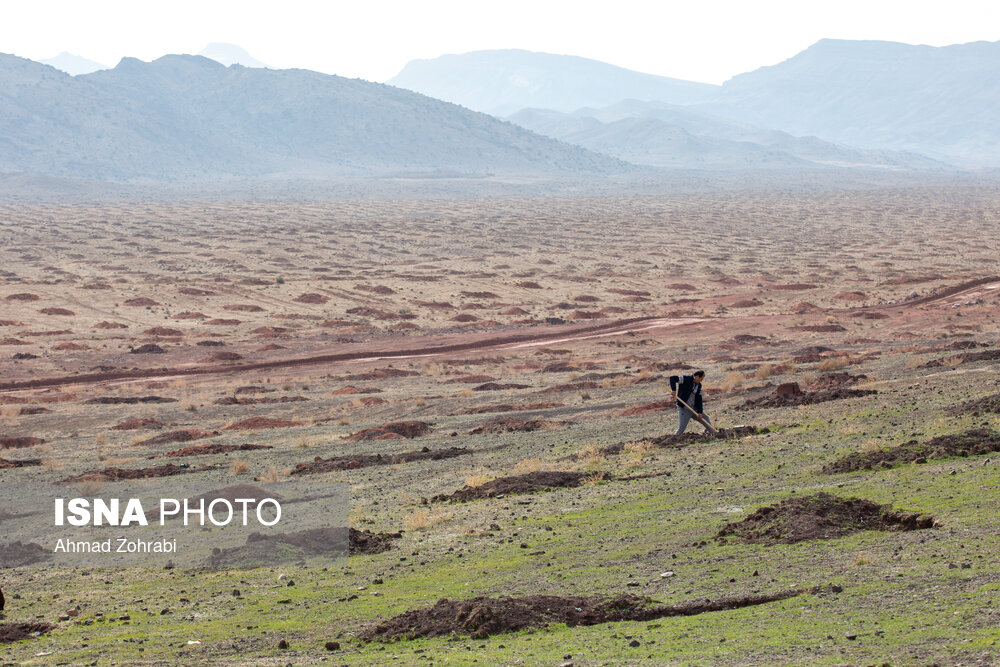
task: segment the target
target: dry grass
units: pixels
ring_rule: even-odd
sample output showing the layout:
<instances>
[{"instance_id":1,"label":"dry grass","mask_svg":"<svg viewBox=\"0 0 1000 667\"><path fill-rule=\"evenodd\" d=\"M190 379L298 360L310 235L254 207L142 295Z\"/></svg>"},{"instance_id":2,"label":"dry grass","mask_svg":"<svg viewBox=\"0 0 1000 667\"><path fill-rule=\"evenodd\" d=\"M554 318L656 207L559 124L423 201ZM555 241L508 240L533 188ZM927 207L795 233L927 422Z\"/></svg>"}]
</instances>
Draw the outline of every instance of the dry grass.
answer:
<instances>
[{"instance_id":1,"label":"dry grass","mask_svg":"<svg viewBox=\"0 0 1000 667\"><path fill-rule=\"evenodd\" d=\"M647 440L639 440L637 441L629 442L624 445L624 451L630 454L636 455L640 458L651 454L655 451L655 447L651 441Z\"/></svg>"},{"instance_id":2,"label":"dry grass","mask_svg":"<svg viewBox=\"0 0 1000 667\"><path fill-rule=\"evenodd\" d=\"M799 377L799 382L801 386L805 387L810 385L814 383L818 380L818 374L812 372L808 372L803 374Z\"/></svg>"},{"instance_id":3,"label":"dry grass","mask_svg":"<svg viewBox=\"0 0 1000 667\"><path fill-rule=\"evenodd\" d=\"M250 466L248 462L243 460L239 460L237 461L233 461L230 467L231 474L236 475L241 475L247 473L249 470Z\"/></svg>"},{"instance_id":4,"label":"dry grass","mask_svg":"<svg viewBox=\"0 0 1000 667\"><path fill-rule=\"evenodd\" d=\"M513 472L517 475L527 474L550 468L549 466L537 458L526 458L519 461L514 465Z\"/></svg>"},{"instance_id":5,"label":"dry grass","mask_svg":"<svg viewBox=\"0 0 1000 667\"><path fill-rule=\"evenodd\" d=\"M754 378L762 380L771 377L776 373L774 364L766 363L756 369L754 373Z\"/></svg>"},{"instance_id":6,"label":"dry grass","mask_svg":"<svg viewBox=\"0 0 1000 667\"><path fill-rule=\"evenodd\" d=\"M466 486L472 488L481 486L487 483L493 479L493 477L484 471L478 471L466 476L464 481Z\"/></svg>"},{"instance_id":7,"label":"dry grass","mask_svg":"<svg viewBox=\"0 0 1000 667\"><path fill-rule=\"evenodd\" d=\"M717 387L727 392L732 391L744 384L744 375L738 371L729 371L724 377Z\"/></svg>"},{"instance_id":8,"label":"dry grass","mask_svg":"<svg viewBox=\"0 0 1000 667\"><path fill-rule=\"evenodd\" d=\"M579 460L589 463L604 461L605 459L605 455L601 447L598 443L591 443L577 452L575 457Z\"/></svg>"},{"instance_id":9,"label":"dry grass","mask_svg":"<svg viewBox=\"0 0 1000 667\"><path fill-rule=\"evenodd\" d=\"M831 371L840 370L849 366L851 361L845 357L832 357L816 363L815 369L819 371Z\"/></svg>"},{"instance_id":10,"label":"dry grass","mask_svg":"<svg viewBox=\"0 0 1000 667\"><path fill-rule=\"evenodd\" d=\"M61 471L64 467L64 463L55 459L47 458L41 460L41 466L44 470L49 471Z\"/></svg>"},{"instance_id":11,"label":"dry grass","mask_svg":"<svg viewBox=\"0 0 1000 667\"><path fill-rule=\"evenodd\" d=\"M74 484L74 488L80 496L96 496L105 486L104 482L96 481L83 481Z\"/></svg>"},{"instance_id":12,"label":"dry grass","mask_svg":"<svg viewBox=\"0 0 1000 667\"><path fill-rule=\"evenodd\" d=\"M13 427L19 425L20 421L17 417L21 414L21 407L17 405L6 405L1 407L0 408L0 421L3 425Z\"/></svg>"},{"instance_id":13,"label":"dry grass","mask_svg":"<svg viewBox=\"0 0 1000 667\"><path fill-rule=\"evenodd\" d=\"M286 480L292 471L290 467L279 471L275 466L270 466L266 472L255 478L255 481L274 483L280 482Z\"/></svg>"},{"instance_id":14,"label":"dry grass","mask_svg":"<svg viewBox=\"0 0 1000 667\"><path fill-rule=\"evenodd\" d=\"M581 486L593 486L604 482L607 478L607 473L603 471L596 471L586 476Z\"/></svg>"},{"instance_id":15,"label":"dry grass","mask_svg":"<svg viewBox=\"0 0 1000 667\"><path fill-rule=\"evenodd\" d=\"M109 439L107 434L101 433L94 437L94 443L99 446L105 446L109 444Z\"/></svg>"},{"instance_id":16,"label":"dry grass","mask_svg":"<svg viewBox=\"0 0 1000 667\"><path fill-rule=\"evenodd\" d=\"M412 512L406 515L403 520L404 527L409 530L425 530L433 526L450 520L454 518L454 510L444 511L432 514L430 511L420 509Z\"/></svg>"}]
</instances>

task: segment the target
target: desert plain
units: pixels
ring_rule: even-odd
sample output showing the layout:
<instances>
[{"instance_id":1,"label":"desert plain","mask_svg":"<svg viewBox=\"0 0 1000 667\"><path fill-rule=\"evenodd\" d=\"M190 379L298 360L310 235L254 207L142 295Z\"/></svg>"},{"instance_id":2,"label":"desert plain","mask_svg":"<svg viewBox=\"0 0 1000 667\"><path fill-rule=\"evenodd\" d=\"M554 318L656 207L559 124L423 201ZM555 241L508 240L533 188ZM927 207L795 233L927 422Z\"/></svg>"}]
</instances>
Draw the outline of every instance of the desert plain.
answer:
<instances>
[{"instance_id":1,"label":"desert plain","mask_svg":"<svg viewBox=\"0 0 1000 667\"><path fill-rule=\"evenodd\" d=\"M1000 331L1000 187L947 185L788 192L755 190L708 194L391 201L3 205L0 220L0 536L25 485L71 485L84 495L110 494L122 480L181 474L217 488L264 483L350 484L351 555L334 568L308 567L307 554L274 567L53 568L28 549L0 573L7 604L0 622L3 664L221 664L742 665L746 664L993 665L1000 659ZM696 423L675 437L676 415L665 381L704 368L706 410L721 433L709 438Z\"/></svg>"}]
</instances>

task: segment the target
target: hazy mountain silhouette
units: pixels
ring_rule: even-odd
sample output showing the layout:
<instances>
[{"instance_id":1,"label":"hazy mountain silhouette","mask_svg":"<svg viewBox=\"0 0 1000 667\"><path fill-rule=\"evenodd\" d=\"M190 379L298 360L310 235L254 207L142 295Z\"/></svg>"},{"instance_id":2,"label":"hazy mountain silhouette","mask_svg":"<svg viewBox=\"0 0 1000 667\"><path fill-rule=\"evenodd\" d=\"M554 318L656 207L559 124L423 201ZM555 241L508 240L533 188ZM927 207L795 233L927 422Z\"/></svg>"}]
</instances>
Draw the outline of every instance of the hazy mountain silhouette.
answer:
<instances>
[{"instance_id":1,"label":"hazy mountain silhouette","mask_svg":"<svg viewBox=\"0 0 1000 667\"><path fill-rule=\"evenodd\" d=\"M492 173L508 174L607 173L632 169L619 161L567 145L482 114L398 88L301 70L272 70L223 65L201 56L166 56L150 63L126 57L113 69L72 77L50 67L6 54L0 57L0 172L26 172L67 177L111 180L232 178L268 175L313 178L406 172Z\"/></svg>"},{"instance_id":2,"label":"hazy mountain silhouette","mask_svg":"<svg viewBox=\"0 0 1000 667\"><path fill-rule=\"evenodd\" d=\"M911 150L981 164L1000 165L1000 42L980 42L942 47L918 46L879 41L822 40L789 60L734 77L699 107L719 115L762 126L777 128L796 135L810 134L850 145Z\"/></svg>"},{"instance_id":3,"label":"hazy mountain silhouette","mask_svg":"<svg viewBox=\"0 0 1000 667\"><path fill-rule=\"evenodd\" d=\"M569 115L549 110L526 109L507 117L510 121L544 135L641 165L676 168L736 169L747 168L862 167L871 168L940 169L946 165L920 155L888 150L861 150L837 145L812 137L796 137L780 131L766 130L669 105L628 100L605 109L581 109Z\"/></svg>"},{"instance_id":4,"label":"hazy mountain silhouette","mask_svg":"<svg viewBox=\"0 0 1000 667\"><path fill-rule=\"evenodd\" d=\"M71 75L85 74L104 69L108 69L108 66L96 62L67 52L63 52L52 58L39 61Z\"/></svg>"},{"instance_id":5,"label":"hazy mountain silhouette","mask_svg":"<svg viewBox=\"0 0 1000 667\"><path fill-rule=\"evenodd\" d=\"M387 83L502 117L526 107L571 111L585 106L604 107L626 99L654 100L682 104L697 101L717 90L716 86L641 73L581 57L516 50L492 50L442 56L434 59L412 61Z\"/></svg>"},{"instance_id":6,"label":"hazy mountain silhouette","mask_svg":"<svg viewBox=\"0 0 1000 667\"><path fill-rule=\"evenodd\" d=\"M225 43L209 43L198 55L209 58L226 66L237 64L247 67L268 68L269 66L262 62L254 58L246 51L242 48L236 45Z\"/></svg>"}]
</instances>

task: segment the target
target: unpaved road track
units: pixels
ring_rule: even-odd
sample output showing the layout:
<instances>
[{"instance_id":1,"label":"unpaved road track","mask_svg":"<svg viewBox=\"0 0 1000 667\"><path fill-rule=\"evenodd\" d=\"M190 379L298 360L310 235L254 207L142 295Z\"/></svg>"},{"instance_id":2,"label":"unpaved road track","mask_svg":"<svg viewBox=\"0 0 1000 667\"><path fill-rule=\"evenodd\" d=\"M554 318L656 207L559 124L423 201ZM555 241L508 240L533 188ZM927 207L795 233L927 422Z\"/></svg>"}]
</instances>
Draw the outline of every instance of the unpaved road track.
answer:
<instances>
[{"instance_id":1,"label":"unpaved road track","mask_svg":"<svg viewBox=\"0 0 1000 667\"><path fill-rule=\"evenodd\" d=\"M560 326L538 327L528 330L517 330L500 335L495 333L463 334L438 338L439 343L416 348L403 346L413 343L412 339L402 339L386 346L361 345L353 347L350 351L245 364L207 365L167 368L127 370L38 379L0 384L0 391L11 391L73 385L91 385L115 382L190 376L229 375L248 372L351 362L376 361L386 359L425 358L465 352L523 348L600 337L613 336L687 325L706 321L702 318L664 318L651 316L580 326Z\"/></svg>"}]
</instances>

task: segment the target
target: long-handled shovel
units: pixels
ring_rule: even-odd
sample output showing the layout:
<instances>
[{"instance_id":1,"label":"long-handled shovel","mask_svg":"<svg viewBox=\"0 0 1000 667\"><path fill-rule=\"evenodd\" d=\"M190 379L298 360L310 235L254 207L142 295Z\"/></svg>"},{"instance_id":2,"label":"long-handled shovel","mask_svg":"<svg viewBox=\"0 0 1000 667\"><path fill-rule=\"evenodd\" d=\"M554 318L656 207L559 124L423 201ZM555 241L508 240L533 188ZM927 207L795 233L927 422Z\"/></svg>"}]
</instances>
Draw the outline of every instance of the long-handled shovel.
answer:
<instances>
[{"instance_id":1,"label":"long-handled shovel","mask_svg":"<svg viewBox=\"0 0 1000 667\"><path fill-rule=\"evenodd\" d=\"M718 431L706 421L698 417L698 413L692 409L689 405L678 396L675 396L676 401L691 412L695 420L701 424L714 435L718 435ZM664 383L660 383L665 387L669 389L669 386ZM671 391L673 393L672 388Z\"/></svg>"}]
</instances>

